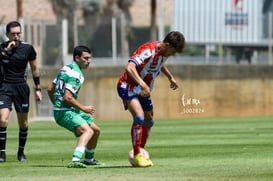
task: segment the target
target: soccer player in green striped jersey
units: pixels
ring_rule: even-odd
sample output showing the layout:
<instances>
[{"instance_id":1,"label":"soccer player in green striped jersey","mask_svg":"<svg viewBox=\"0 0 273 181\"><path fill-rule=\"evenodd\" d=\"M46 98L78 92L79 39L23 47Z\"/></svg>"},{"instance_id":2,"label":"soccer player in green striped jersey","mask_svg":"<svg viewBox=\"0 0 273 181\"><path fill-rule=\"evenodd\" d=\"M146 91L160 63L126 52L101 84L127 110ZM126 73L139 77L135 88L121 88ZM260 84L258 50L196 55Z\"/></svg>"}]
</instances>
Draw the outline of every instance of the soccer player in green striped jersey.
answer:
<instances>
[{"instance_id":1,"label":"soccer player in green striped jersey","mask_svg":"<svg viewBox=\"0 0 273 181\"><path fill-rule=\"evenodd\" d=\"M86 69L89 65L91 61L91 50L85 46L81 45L74 48L73 57L73 62L63 67L59 72L57 76L53 81L51 85L48 86L48 94L50 99L54 106L54 117L57 124L61 126L74 133L78 139L76 147L73 154L72 160L67 167L72 168L85 168L89 165L101 165L102 163L94 159L95 150L100 133L100 128L94 123L92 115L93 115L95 111L95 107L91 105L84 105L77 101L79 91L84 81L84 77L82 69ZM85 158L83 162L81 162L81 159L85 153Z\"/></svg>"}]
</instances>

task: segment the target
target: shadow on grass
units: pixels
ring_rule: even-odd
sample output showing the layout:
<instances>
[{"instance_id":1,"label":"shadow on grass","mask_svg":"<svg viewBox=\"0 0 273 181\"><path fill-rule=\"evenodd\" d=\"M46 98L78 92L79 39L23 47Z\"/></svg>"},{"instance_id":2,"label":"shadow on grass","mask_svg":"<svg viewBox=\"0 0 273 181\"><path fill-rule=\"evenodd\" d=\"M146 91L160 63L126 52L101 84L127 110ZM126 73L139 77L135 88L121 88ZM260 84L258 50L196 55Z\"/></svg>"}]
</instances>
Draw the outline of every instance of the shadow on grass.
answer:
<instances>
[{"instance_id":1,"label":"shadow on grass","mask_svg":"<svg viewBox=\"0 0 273 181\"><path fill-rule=\"evenodd\" d=\"M88 168L101 169L106 169L121 168L136 168L138 167L126 166L110 166L112 165L107 166L103 165L104 166L88 166ZM31 167L38 167L42 168L45 167L43 168L58 167L62 167L66 168L66 166L64 165L31 165Z\"/></svg>"},{"instance_id":2,"label":"shadow on grass","mask_svg":"<svg viewBox=\"0 0 273 181\"><path fill-rule=\"evenodd\" d=\"M137 167L127 166L107 166L103 165L105 166L89 166L94 168L97 169L103 169L112 168L110 169L115 168L135 168Z\"/></svg>"},{"instance_id":3,"label":"shadow on grass","mask_svg":"<svg viewBox=\"0 0 273 181\"><path fill-rule=\"evenodd\" d=\"M31 167L39 167L43 168L43 167L47 168L54 167L67 167L64 165L31 165Z\"/></svg>"}]
</instances>

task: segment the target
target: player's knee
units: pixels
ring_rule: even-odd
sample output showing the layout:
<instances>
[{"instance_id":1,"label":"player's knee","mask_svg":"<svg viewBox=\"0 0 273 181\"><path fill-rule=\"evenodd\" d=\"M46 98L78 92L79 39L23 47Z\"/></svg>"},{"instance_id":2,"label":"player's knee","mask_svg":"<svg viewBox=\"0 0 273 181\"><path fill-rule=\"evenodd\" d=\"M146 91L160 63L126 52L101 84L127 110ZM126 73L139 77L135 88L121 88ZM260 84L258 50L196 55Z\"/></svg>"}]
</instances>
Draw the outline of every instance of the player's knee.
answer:
<instances>
[{"instance_id":1,"label":"player's knee","mask_svg":"<svg viewBox=\"0 0 273 181\"><path fill-rule=\"evenodd\" d=\"M144 121L143 125L147 127L152 127L154 124L154 120L149 120L151 121Z\"/></svg>"},{"instance_id":2,"label":"player's knee","mask_svg":"<svg viewBox=\"0 0 273 181\"><path fill-rule=\"evenodd\" d=\"M84 131L86 132L83 133L87 134L90 138L93 136L94 132L91 128Z\"/></svg>"},{"instance_id":3,"label":"player's knee","mask_svg":"<svg viewBox=\"0 0 273 181\"><path fill-rule=\"evenodd\" d=\"M84 137L86 139L90 140L94 134L94 132L90 127L89 129L85 129L77 131L76 134L77 137Z\"/></svg>"},{"instance_id":4,"label":"player's knee","mask_svg":"<svg viewBox=\"0 0 273 181\"><path fill-rule=\"evenodd\" d=\"M144 116L135 116L133 120L134 124L143 124L144 120Z\"/></svg>"},{"instance_id":5,"label":"player's knee","mask_svg":"<svg viewBox=\"0 0 273 181\"><path fill-rule=\"evenodd\" d=\"M91 136L95 133L94 132L91 128L87 126L82 126L84 127L80 126L76 128L76 135L79 136L83 135L83 134L88 136L91 137L93 137Z\"/></svg>"},{"instance_id":6,"label":"player's knee","mask_svg":"<svg viewBox=\"0 0 273 181\"><path fill-rule=\"evenodd\" d=\"M8 119L2 118L0 120L0 127L7 127L8 123Z\"/></svg>"}]
</instances>

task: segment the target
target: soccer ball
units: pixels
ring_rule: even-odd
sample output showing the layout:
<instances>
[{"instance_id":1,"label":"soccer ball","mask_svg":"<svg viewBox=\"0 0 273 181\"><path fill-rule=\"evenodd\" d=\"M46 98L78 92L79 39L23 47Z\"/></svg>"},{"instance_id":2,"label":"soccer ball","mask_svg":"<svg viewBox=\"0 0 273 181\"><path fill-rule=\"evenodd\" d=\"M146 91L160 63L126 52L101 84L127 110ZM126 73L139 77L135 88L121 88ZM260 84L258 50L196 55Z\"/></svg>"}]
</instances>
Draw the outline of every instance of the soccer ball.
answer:
<instances>
[{"instance_id":1,"label":"soccer ball","mask_svg":"<svg viewBox=\"0 0 273 181\"><path fill-rule=\"evenodd\" d=\"M129 163L133 166L135 166L134 159L134 150L133 149L129 151L128 155L128 159ZM148 160L150 159L149 154L150 153L143 148L140 148L140 152L144 157L147 161Z\"/></svg>"}]
</instances>

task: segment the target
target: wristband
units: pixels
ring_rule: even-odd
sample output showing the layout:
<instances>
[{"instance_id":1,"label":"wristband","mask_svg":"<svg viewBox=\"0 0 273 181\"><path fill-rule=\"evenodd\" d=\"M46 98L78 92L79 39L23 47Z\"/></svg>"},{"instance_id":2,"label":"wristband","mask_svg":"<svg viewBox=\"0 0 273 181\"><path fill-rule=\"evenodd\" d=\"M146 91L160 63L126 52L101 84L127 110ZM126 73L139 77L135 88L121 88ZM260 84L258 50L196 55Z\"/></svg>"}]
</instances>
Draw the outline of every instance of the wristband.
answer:
<instances>
[{"instance_id":1,"label":"wristband","mask_svg":"<svg viewBox=\"0 0 273 181\"><path fill-rule=\"evenodd\" d=\"M36 86L40 84L40 77L33 77L34 83Z\"/></svg>"}]
</instances>

